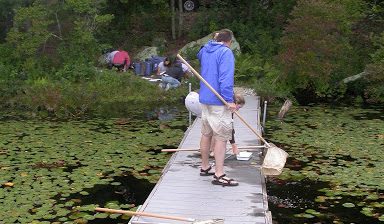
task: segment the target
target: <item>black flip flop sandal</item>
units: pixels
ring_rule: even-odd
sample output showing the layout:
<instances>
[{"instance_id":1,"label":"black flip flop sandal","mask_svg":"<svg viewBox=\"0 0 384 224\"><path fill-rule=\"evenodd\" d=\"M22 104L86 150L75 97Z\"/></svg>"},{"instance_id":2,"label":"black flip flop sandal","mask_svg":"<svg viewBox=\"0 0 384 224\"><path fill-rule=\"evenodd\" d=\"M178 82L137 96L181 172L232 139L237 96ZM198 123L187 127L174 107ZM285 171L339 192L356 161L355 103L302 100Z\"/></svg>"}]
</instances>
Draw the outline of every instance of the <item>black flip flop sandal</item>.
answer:
<instances>
[{"instance_id":1,"label":"black flip flop sandal","mask_svg":"<svg viewBox=\"0 0 384 224\"><path fill-rule=\"evenodd\" d=\"M226 177L226 174L224 174L219 177L218 178L215 174L214 177L214 181L213 179L212 184L216 185L220 185L224 187L227 186L237 186L240 184L233 179L229 179L231 178Z\"/></svg>"},{"instance_id":2,"label":"black flip flop sandal","mask_svg":"<svg viewBox=\"0 0 384 224\"><path fill-rule=\"evenodd\" d=\"M212 168L212 166L211 166L205 170L201 168L200 171L200 176L210 176L216 174L213 172L209 172Z\"/></svg>"}]
</instances>

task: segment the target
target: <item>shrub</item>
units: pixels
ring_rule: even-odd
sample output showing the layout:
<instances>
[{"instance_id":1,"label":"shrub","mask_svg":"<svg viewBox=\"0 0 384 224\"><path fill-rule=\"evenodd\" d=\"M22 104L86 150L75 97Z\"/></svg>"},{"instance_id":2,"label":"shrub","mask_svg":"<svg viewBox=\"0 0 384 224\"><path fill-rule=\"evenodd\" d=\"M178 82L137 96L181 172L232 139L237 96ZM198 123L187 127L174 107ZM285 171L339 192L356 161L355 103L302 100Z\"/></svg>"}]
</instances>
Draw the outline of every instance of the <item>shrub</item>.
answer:
<instances>
[{"instance_id":1,"label":"shrub","mask_svg":"<svg viewBox=\"0 0 384 224\"><path fill-rule=\"evenodd\" d=\"M65 79L71 82L77 83L91 80L95 77L97 72L92 63L68 63L63 66L63 68L56 72L55 77L55 78L59 80L61 79Z\"/></svg>"},{"instance_id":2,"label":"shrub","mask_svg":"<svg viewBox=\"0 0 384 224\"><path fill-rule=\"evenodd\" d=\"M312 89L317 96L324 97L332 96L339 92L337 83L344 78L356 72L356 65L349 62L355 58L352 48L349 42L348 36L351 30L351 25L355 18L349 14L349 12L344 4L338 4L322 0L315 0L307 1L301 0L292 12L293 17L286 28L285 33L281 40L282 47L278 57L282 68L283 74L282 81L292 88L292 90L305 89Z\"/></svg>"},{"instance_id":3,"label":"shrub","mask_svg":"<svg viewBox=\"0 0 384 224\"><path fill-rule=\"evenodd\" d=\"M52 83L48 80L44 78L42 78L31 82L24 90L25 94L19 95L21 102L28 107L31 111L46 111L52 115L56 113L59 109L61 105L62 101L62 95L61 90L59 85Z\"/></svg>"},{"instance_id":4,"label":"shrub","mask_svg":"<svg viewBox=\"0 0 384 224\"><path fill-rule=\"evenodd\" d=\"M0 63L0 102L2 102L2 106L7 106L10 104L16 104L18 100L15 100L15 97L22 92L22 89L24 85L24 81L26 78L24 74L17 71L11 64Z\"/></svg>"},{"instance_id":5,"label":"shrub","mask_svg":"<svg viewBox=\"0 0 384 224\"><path fill-rule=\"evenodd\" d=\"M383 86L384 80L384 32L382 32L380 36L377 36L374 43L377 49L371 56L373 62L367 66L366 70L367 70L369 74L366 78L368 83L367 87L365 89L365 96L369 102L379 103L384 101L384 84Z\"/></svg>"},{"instance_id":6,"label":"shrub","mask_svg":"<svg viewBox=\"0 0 384 224\"><path fill-rule=\"evenodd\" d=\"M254 55L247 54L243 54L236 58L235 71L235 77L236 81L244 82L248 81L252 79L259 78L262 76L263 68L263 60L260 58L258 54L252 54Z\"/></svg>"}]
</instances>

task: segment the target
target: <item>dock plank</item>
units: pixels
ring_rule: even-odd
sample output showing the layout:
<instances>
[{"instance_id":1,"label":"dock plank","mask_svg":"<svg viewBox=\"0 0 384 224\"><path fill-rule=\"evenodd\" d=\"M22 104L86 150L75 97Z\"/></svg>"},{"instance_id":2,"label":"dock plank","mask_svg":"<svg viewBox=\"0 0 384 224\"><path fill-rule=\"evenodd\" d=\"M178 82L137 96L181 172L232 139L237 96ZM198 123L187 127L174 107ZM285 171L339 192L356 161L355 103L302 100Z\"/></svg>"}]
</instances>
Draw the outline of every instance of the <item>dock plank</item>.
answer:
<instances>
[{"instance_id":1,"label":"dock plank","mask_svg":"<svg viewBox=\"0 0 384 224\"><path fill-rule=\"evenodd\" d=\"M211 184L212 176L204 177L199 175L200 163L201 165L200 156L198 151L186 151L174 153L164 170L160 179L145 202L138 211L158 214L185 217L191 217L198 220L209 220L215 218L219 218L224 219L224 224L237 224L241 223L246 224L270 224L272 220L268 216L269 212L268 207L265 183L265 179L260 170L261 160L261 150L253 149L252 158L248 161L238 161L235 156L230 156L230 152L228 152L228 157L225 162L225 171L229 177L235 178L239 182L239 186L233 187L224 187ZM236 132L235 136L238 146L249 146L260 145L260 141L256 135L237 118L233 118ZM254 97L250 96L246 98L246 104L240 111L241 116L256 130L260 130L259 123L260 110L257 108L258 100ZM199 144L201 135L201 121L197 118L187 130L179 148L199 148ZM183 223L179 221L169 220L147 217L141 217L135 216L130 221L131 224L174 223ZM213 158L211 163L214 163Z\"/></svg>"}]
</instances>

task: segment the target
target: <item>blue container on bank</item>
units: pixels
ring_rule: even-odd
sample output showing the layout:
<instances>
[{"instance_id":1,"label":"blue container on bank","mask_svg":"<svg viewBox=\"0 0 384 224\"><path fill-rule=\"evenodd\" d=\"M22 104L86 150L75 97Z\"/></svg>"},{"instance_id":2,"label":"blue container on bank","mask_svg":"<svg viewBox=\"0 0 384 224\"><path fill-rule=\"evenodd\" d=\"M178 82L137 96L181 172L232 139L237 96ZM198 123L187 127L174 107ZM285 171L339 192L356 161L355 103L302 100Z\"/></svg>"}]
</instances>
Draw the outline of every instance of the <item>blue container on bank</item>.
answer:
<instances>
[{"instance_id":1,"label":"blue container on bank","mask_svg":"<svg viewBox=\"0 0 384 224\"><path fill-rule=\"evenodd\" d=\"M135 74L138 75L142 75L142 67L140 62L134 62L133 65Z\"/></svg>"},{"instance_id":2,"label":"blue container on bank","mask_svg":"<svg viewBox=\"0 0 384 224\"><path fill-rule=\"evenodd\" d=\"M150 76L152 72L152 63L149 61L145 61L144 64L145 68L144 73L145 76Z\"/></svg>"}]
</instances>

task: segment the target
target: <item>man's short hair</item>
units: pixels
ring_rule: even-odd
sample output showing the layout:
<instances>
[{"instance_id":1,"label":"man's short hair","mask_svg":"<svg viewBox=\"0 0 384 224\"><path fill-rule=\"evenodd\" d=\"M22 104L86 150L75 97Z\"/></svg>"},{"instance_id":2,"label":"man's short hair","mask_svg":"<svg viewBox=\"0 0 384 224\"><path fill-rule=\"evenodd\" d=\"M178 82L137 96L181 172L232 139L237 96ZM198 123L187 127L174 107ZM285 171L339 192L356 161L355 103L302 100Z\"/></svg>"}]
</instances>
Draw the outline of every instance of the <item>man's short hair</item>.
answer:
<instances>
[{"instance_id":1,"label":"man's short hair","mask_svg":"<svg viewBox=\"0 0 384 224\"><path fill-rule=\"evenodd\" d=\"M230 42L232 39L232 35L233 37L232 31L231 31L227 29L225 29L218 31L215 35L215 40L218 42Z\"/></svg>"}]
</instances>

